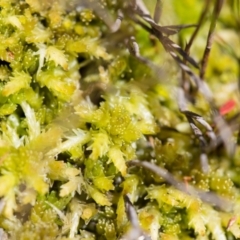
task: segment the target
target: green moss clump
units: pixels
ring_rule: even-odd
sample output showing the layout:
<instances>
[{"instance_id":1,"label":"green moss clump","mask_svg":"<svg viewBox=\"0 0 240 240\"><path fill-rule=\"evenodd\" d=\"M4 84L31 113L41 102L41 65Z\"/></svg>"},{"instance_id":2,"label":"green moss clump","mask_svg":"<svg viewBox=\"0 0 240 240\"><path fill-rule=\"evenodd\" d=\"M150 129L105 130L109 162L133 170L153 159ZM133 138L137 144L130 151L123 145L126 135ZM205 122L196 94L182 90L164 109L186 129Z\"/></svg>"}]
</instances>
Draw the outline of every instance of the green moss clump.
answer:
<instances>
[{"instance_id":1,"label":"green moss clump","mask_svg":"<svg viewBox=\"0 0 240 240\"><path fill-rule=\"evenodd\" d=\"M229 98L234 101L236 107L223 114L227 121L233 122L233 138L236 143L236 155L230 158L220 147L209 153L209 173L203 173L199 161L200 154L199 141L192 133L186 118L179 110L175 99L177 71L163 47L142 27L136 24L127 14L127 4L120 1L102 1L94 6L83 0L79 5L73 1L71 6L64 0L0 0L0 199L0 235L10 240L53 240L94 239L109 240L120 239L131 229L131 225L124 200L126 194L136 210L140 228L154 240L161 239L213 239L220 240L240 238L239 193L239 135L234 124L234 118L239 120L238 113L239 103L237 93L232 91L237 75L236 56L228 48L228 54L221 44L214 46L207 73L208 82L213 90L227 88L224 94L218 91L214 92L215 105L220 108ZM226 212L208 204L194 195L189 195L169 185L165 179L143 168L134 167L128 168L127 162L134 159L148 161L165 168L180 182L185 182L186 190L190 184L204 191L210 191L233 202L233 211ZM189 99L196 104L188 104L189 109L202 115L214 126L209 104L201 93L195 93L194 88ZM182 22L191 20L203 5L199 0L192 12L186 13L185 7L191 7L190 0L183 4L178 1L172 0L176 18ZM230 30L231 34L230 41L235 40L234 23L229 16L230 3L226 3L226 8L218 30L219 36L225 37L224 31ZM119 30L115 34L110 31L105 14L114 15L120 8L126 15ZM140 60L126 52L127 41L134 34L144 57ZM193 49L193 55L199 56L205 32L199 32L199 46ZM189 30L179 34L179 39L187 39L191 36ZM164 71L158 75L153 71L157 65L162 65ZM220 66L214 57L221 58Z\"/></svg>"}]
</instances>

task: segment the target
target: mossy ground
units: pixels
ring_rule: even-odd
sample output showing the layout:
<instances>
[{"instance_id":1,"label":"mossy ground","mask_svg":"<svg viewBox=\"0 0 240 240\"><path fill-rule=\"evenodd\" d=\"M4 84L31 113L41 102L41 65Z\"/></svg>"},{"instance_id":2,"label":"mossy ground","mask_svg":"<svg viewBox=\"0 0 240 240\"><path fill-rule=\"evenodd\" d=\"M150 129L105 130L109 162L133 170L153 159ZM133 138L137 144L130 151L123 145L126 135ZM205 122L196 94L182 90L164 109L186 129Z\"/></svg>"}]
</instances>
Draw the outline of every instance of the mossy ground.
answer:
<instances>
[{"instance_id":1,"label":"mossy ground","mask_svg":"<svg viewBox=\"0 0 240 240\"><path fill-rule=\"evenodd\" d=\"M0 177L0 238L13 240L94 239L110 240L119 239L133 227L126 211L125 195L129 198L136 211L141 229L154 240L161 239L213 239L220 240L240 238L240 209L239 174L240 170L239 121L239 93L237 82L239 75L240 44L238 36L240 31L239 14L239 1L226 1L217 22L216 32L205 76L205 80L213 92L214 105L231 131L230 138L224 141L220 130L213 118L212 104L197 90L190 88L187 109L203 117L217 136L218 146L207 151L209 172L204 173L200 161L202 150L199 140L192 132L187 117L178 109L177 94L182 73L158 40L130 18L127 4L120 1L103 1L91 3L87 1L71 2L56 0L27 0L23 1L1 0L0 5ZM196 23L204 6L202 1L172 1L164 3L161 21L162 25ZM181 191L160 176L142 167L129 167L127 162L134 159L150 162L165 169L181 183L185 183L186 191ZM215 1L211 5L205 17L205 21L189 54L200 61L206 44L206 40ZM185 193L190 185L201 191L210 192L231 202L232 209L222 209L206 203L204 198ZM194 27L177 33L172 39L184 47L192 35ZM110 16L115 20L119 9L123 12L124 18L118 31L113 33L109 28ZM135 36L142 58L130 53L127 48L131 36ZM210 145L209 132L199 125L206 141ZM234 144L234 153L229 156L226 141ZM150 10L154 4L146 3Z\"/></svg>"}]
</instances>

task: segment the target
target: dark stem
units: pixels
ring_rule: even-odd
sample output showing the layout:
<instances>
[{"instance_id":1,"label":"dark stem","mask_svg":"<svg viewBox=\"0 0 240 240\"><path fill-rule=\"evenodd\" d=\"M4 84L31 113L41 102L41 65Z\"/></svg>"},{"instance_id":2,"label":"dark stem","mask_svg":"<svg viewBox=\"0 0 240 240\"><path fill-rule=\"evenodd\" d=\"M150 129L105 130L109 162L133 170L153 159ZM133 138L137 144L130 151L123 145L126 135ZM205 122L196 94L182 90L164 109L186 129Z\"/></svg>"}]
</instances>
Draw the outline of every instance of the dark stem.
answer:
<instances>
[{"instance_id":1,"label":"dark stem","mask_svg":"<svg viewBox=\"0 0 240 240\"><path fill-rule=\"evenodd\" d=\"M205 6L202 11L201 15L200 15L197 26L185 48L186 53L189 55L190 53L190 49L196 37L199 32L199 31L202 26L207 13L210 5L211 0L206 0L205 2ZM184 71L182 71L182 86L186 92L189 92L190 85L188 81L188 85L186 79L186 72ZM184 63L186 64L186 62L184 59Z\"/></svg>"},{"instance_id":2,"label":"dark stem","mask_svg":"<svg viewBox=\"0 0 240 240\"><path fill-rule=\"evenodd\" d=\"M132 160L127 162L128 167L135 166L139 166L148 169L164 179L165 181L173 186L177 189L185 193L193 196L198 197L203 201L220 208L224 211L232 211L233 203L230 201L224 198L219 196L212 192L205 192L201 190L197 189L190 185L188 185L187 189L185 183L180 181L177 179L170 173L165 169L147 161Z\"/></svg>"},{"instance_id":3,"label":"dark stem","mask_svg":"<svg viewBox=\"0 0 240 240\"><path fill-rule=\"evenodd\" d=\"M224 1L225 0L216 0L215 6L213 11L212 18L209 31L208 34L206 47L204 52L203 57L201 62L200 77L202 79L204 78L206 70L209 57L213 41L215 26L216 28L216 23L223 5Z\"/></svg>"}]
</instances>

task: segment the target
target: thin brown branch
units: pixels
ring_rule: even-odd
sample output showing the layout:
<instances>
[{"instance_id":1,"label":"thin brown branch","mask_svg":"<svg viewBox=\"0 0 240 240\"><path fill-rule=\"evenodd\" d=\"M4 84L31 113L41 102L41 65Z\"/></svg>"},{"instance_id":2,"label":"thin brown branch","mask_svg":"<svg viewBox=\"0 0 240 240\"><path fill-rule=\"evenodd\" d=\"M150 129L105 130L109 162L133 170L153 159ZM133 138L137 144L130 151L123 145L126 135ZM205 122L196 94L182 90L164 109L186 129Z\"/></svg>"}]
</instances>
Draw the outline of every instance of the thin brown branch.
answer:
<instances>
[{"instance_id":1,"label":"thin brown branch","mask_svg":"<svg viewBox=\"0 0 240 240\"><path fill-rule=\"evenodd\" d=\"M194 31L189 41L186 46L185 50L188 54L190 53L190 49L196 37L199 32L199 31L202 26L207 13L210 5L211 0L210 2L210 0L206 0L205 3L205 5L199 18L197 26Z\"/></svg>"},{"instance_id":2,"label":"thin brown branch","mask_svg":"<svg viewBox=\"0 0 240 240\"><path fill-rule=\"evenodd\" d=\"M213 11L212 18L208 35L207 40L206 48L205 49L202 60L201 65L200 74L200 78L203 79L205 75L206 70L209 57L213 41L214 36L214 32L216 25L216 23L218 19L220 13L224 2L224 0L216 0L215 6Z\"/></svg>"},{"instance_id":3,"label":"thin brown branch","mask_svg":"<svg viewBox=\"0 0 240 240\"><path fill-rule=\"evenodd\" d=\"M180 181L177 179L170 173L165 169L147 161L132 160L127 162L128 167L135 166L143 167L147 169L148 169L164 179L165 181L173 186L177 189L185 193L199 198L203 201L212 205L218 207L224 211L232 211L233 206L232 202L224 198L223 198L212 192L205 192L195 188L189 184L187 189L185 183Z\"/></svg>"},{"instance_id":4,"label":"thin brown branch","mask_svg":"<svg viewBox=\"0 0 240 240\"><path fill-rule=\"evenodd\" d=\"M122 240L133 240L140 239L147 240L151 240L151 239L140 227L138 218L137 213L128 195L124 195L123 197L125 206L125 211L128 219L131 224L131 228L130 229L121 239Z\"/></svg>"},{"instance_id":5,"label":"thin brown branch","mask_svg":"<svg viewBox=\"0 0 240 240\"><path fill-rule=\"evenodd\" d=\"M196 37L199 32L199 31L203 24L205 18L209 9L209 8L211 1L209 0L205 0L205 5L203 9L199 18L197 26L194 31L189 41L186 45L185 50L188 55L190 54L190 49ZM184 89L184 90L188 92L189 90L190 85L188 84L186 84L186 75L185 71L182 71L182 81L183 81L182 85ZM186 62L184 58L184 62L186 65Z\"/></svg>"}]
</instances>

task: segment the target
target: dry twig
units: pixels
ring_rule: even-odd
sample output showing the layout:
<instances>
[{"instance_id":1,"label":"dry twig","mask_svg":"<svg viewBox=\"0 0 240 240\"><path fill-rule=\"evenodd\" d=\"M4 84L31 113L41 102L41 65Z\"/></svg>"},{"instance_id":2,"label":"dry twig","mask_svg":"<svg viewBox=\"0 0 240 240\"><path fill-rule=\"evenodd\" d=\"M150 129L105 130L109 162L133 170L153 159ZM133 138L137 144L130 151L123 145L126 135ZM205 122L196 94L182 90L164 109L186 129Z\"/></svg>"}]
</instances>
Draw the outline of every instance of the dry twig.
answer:
<instances>
[{"instance_id":1,"label":"dry twig","mask_svg":"<svg viewBox=\"0 0 240 240\"><path fill-rule=\"evenodd\" d=\"M223 5L224 1L225 0L216 0L215 6L213 11L212 18L209 31L208 34L206 47L204 52L201 64L200 74L200 78L203 79L206 71L207 64L209 57L213 41L215 26L216 28L216 23Z\"/></svg>"},{"instance_id":2,"label":"dry twig","mask_svg":"<svg viewBox=\"0 0 240 240\"><path fill-rule=\"evenodd\" d=\"M129 167L134 166L139 166L148 169L164 179L165 181L173 186L177 189L185 193L199 198L204 202L208 203L214 206L218 207L224 211L231 211L233 206L231 202L219 196L212 192L205 192L197 189L190 185L186 188L185 183L178 180L170 173L165 169L158 166L152 163L146 161L132 160L133 161L128 161L127 163Z\"/></svg>"}]
</instances>

